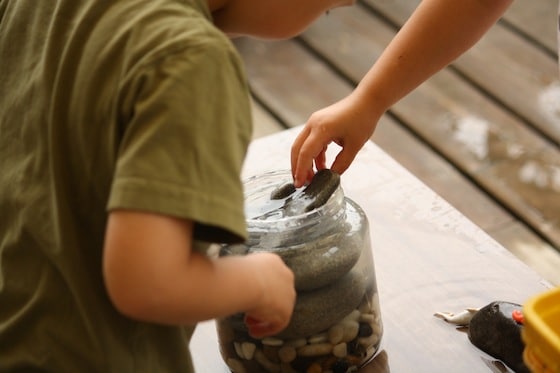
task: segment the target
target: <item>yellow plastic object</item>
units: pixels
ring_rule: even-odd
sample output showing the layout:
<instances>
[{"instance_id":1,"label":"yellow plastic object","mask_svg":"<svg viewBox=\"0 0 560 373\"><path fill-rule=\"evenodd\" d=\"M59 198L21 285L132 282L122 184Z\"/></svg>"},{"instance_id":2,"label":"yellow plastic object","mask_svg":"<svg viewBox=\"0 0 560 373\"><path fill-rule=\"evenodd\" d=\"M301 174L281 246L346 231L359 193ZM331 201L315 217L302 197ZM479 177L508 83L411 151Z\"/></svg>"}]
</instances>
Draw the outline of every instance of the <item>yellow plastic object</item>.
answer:
<instances>
[{"instance_id":1,"label":"yellow plastic object","mask_svg":"<svg viewBox=\"0 0 560 373\"><path fill-rule=\"evenodd\" d=\"M523 305L524 325L522 336L525 346L523 357L526 364L533 373L560 373L560 287L556 289L540 294L530 299Z\"/></svg>"}]
</instances>

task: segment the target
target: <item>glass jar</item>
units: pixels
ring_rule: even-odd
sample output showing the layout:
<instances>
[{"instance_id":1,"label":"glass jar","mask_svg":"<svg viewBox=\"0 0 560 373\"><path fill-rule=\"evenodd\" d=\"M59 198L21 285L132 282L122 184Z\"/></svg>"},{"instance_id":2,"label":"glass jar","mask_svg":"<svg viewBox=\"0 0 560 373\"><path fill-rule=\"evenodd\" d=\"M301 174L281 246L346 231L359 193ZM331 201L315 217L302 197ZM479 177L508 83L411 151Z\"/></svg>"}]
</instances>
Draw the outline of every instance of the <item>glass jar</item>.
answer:
<instances>
[{"instance_id":1,"label":"glass jar","mask_svg":"<svg viewBox=\"0 0 560 373\"><path fill-rule=\"evenodd\" d=\"M217 325L221 355L232 372L239 373L275 372L352 372L369 362L378 350L383 333L368 223L365 213L356 203L344 196L343 190L338 184L326 202L319 207L304 211L296 206L309 202L301 188L282 198L271 199L271 194L291 179L290 171L275 171L250 178L244 183L246 213L249 238L245 244L224 246L219 255L244 255L255 252L266 251L278 254L294 272L297 297L293 315L287 328L275 336L256 340L250 336L240 314L217 320Z\"/></svg>"}]
</instances>

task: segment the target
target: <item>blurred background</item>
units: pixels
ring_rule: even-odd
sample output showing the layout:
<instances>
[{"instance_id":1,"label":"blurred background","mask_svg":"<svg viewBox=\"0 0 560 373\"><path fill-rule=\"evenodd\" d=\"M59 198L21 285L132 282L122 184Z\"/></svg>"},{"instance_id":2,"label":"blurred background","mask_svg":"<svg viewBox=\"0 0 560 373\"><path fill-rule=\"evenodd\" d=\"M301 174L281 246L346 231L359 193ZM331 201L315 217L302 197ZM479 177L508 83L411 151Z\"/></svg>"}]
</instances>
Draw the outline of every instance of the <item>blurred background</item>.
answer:
<instances>
[{"instance_id":1,"label":"blurred background","mask_svg":"<svg viewBox=\"0 0 560 373\"><path fill-rule=\"evenodd\" d=\"M516 1L504 16L476 46L394 106L381 120L371 140L505 247L553 284L560 285L560 86L557 49L557 0ZM253 97L254 138L261 137L303 124L313 112L335 102L350 93L418 4L420 0L359 0L355 6L336 9L323 16L298 38L274 42L242 38L234 41L245 62Z\"/></svg>"}]
</instances>

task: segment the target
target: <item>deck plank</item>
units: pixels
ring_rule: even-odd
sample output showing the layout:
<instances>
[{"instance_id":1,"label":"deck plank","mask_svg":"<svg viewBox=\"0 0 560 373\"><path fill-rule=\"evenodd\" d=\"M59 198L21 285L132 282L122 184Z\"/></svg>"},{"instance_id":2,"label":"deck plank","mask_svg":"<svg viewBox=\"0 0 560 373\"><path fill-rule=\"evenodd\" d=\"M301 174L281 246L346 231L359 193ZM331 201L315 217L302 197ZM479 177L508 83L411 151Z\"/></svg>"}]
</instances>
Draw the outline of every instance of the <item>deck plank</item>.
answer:
<instances>
[{"instance_id":1,"label":"deck plank","mask_svg":"<svg viewBox=\"0 0 560 373\"><path fill-rule=\"evenodd\" d=\"M537 1L514 1L500 22L504 23L518 30L523 34L532 39L538 44L546 48L547 52L552 55L557 55L557 19L556 19L558 4L557 0L541 0ZM405 21L420 2L420 0L359 0L364 4L369 5L383 17L394 24L400 25Z\"/></svg>"},{"instance_id":2,"label":"deck plank","mask_svg":"<svg viewBox=\"0 0 560 373\"><path fill-rule=\"evenodd\" d=\"M332 103L351 92L352 87L333 74L326 65L318 63L293 41L266 42L247 39L236 40L236 45L246 62L246 69L249 77L252 90L266 105L270 111L288 126L293 127L305 123L311 113L321 107Z\"/></svg>"},{"instance_id":3,"label":"deck plank","mask_svg":"<svg viewBox=\"0 0 560 373\"><path fill-rule=\"evenodd\" d=\"M265 108L254 100L252 100L252 120L254 125L252 138L253 140L262 137L276 133L285 129L281 123Z\"/></svg>"},{"instance_id":4,"label":"deck plank","mask_svg":"<svg viewBox=\"0 0 560 373\"><path fill-rule=\"evenodd\" d=\"M556 144L560 144L560 86L557 60L518 34L512 32L501 24L497 24L472 48L452 64L465 76L495 99L501 102L510 110L526 120L529 126L533 126ZM390 20L398 27L404 23L419 1L388 1L364 0L364 3ZM556 3L555 0L539 1L540 6L531 7L535 2L528 4L523 8L515 8L513 14L509 19L511 23L532 19L536 20L543 8L547 9L541 3ZM544 28L549 29L556 23L556 12L547 14L540 21ZM536 34L543 31L533 23L522 24L519 26ZM524 11L530 16L522 17L518 15ZM551 33L556 36L554 25Z\"/></svg>"},{"instance_id":5,"label":"deck plank","mask_svg":"<svg viewBox=\"0 0 560 373\"><path fill-rule=\"evenodd\" d=\"M504 17L504 21L516 28L546 48L551 55L557 55L557 23L556 16L558 8L558 2L554 0L540 0L538 1L514 1L510 8L506 13Z\"/></svg>"}]
</instances>

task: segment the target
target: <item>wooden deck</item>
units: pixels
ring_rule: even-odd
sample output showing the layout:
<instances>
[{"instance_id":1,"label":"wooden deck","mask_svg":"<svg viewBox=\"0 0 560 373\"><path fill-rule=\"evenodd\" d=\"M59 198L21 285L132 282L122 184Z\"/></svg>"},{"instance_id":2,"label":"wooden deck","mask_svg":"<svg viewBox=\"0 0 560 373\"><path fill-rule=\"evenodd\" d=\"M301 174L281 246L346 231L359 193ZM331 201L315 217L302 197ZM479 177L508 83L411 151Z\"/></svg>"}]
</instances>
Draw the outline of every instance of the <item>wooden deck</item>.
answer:
<instances>
[{"instance_id":1,"label":"wooden deck","mask_svg":"<svg viewBox=\"0 0 560 373\"><path fill-rule=\"evenodd\" d=\"M372 140L495 239L551 282L560 285L560 87L556 47L557 0L517 1L498 24L472 49L445 70L439 73L393 107L380 122ZM352 7L337 9L322 17L297 39L276 42L240 39L235 42L245 61L254 99L255 138L305 123L311 113L340 99L351 91L417 5L419 0L362 0Z\"/></svg>"}]
</instances>

